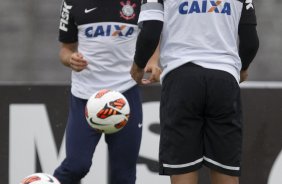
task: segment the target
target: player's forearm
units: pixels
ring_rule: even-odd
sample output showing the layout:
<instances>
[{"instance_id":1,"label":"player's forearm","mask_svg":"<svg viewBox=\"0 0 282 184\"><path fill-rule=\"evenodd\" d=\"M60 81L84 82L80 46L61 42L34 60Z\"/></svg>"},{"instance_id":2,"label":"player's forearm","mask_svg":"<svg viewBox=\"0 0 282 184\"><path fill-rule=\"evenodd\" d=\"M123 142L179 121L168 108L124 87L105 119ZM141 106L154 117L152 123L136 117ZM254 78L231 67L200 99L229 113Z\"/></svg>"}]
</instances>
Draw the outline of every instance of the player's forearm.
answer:
<instances>
[{"instance_id":1,"label":"player's forearm","mask_svg":"<svg viewBox=\"0 0 282 184\"><path fill-rule=\"evenodd\" d=\"M143 22L143 25L137 39L136 50L134 58L134 62L139 66L137 67L144 68L149 60L152 56L156 49L158 45L163 24L161 21L157 21L153 20L154 21L147 21Z\"/></svg>"},{"instance_id":2,"label":"player's forearm","mask_svg":"<svg viewBox=\"0 0 282 184\"><path fill-rule=\"evenodd\" d=\"M159 45L158 45L155 51L149 60L147 64L148 65L159 65L159 60L160 50Z\"/></svg>"},{"instance_id":3,"label":"player's forearm","mask_svg":"<svg viewBox=\"0 0 282 184\"><path fill-rule=\"evenodd\" d=\"M71 56L75 51L76 53L76 44L62 44L59 54L60 59L62 64L68 67L70 67L70 60Z\"/></svg>"},{"instance_id":4,"label":"player's forearm","mask_svg":"<svg viewBox=\"0 0 282 184\"><path fill-rule=\"evenodd\" d=\"M240 70L247 70L249 66L253 60L257 53L259 46L259 39L257 34L256 27L255 25L240 25L239 28L239 55L241 59L242 63L242 69Z\"/></svg>"},{"instance_id":5,"label":"player's forearm","mask_svg":"<svg viewBox=\"0 0 282 184\"><path fill-rule=\"evenodd\" d=\"M70 67L70 59L72 53L74 53L70 51L65 49L61 49L60 52L60 60L62 64L68 67Z\"/></svg>"}]
</instances>

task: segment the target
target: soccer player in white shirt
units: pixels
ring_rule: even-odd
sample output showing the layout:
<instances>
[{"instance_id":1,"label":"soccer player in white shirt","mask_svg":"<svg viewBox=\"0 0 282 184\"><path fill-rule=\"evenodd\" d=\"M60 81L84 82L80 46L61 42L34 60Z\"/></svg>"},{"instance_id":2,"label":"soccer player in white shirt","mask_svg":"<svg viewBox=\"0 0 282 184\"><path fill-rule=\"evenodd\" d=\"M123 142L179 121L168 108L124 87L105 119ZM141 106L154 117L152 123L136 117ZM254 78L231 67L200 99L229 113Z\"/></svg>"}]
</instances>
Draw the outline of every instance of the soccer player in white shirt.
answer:
<instances>
[{"instance_id":1,"label":"soccer player in white shirt","mask_svg":"<svg viewBox=\"0 0 282 184\"><path fill-rule=\"evenodd\" d=\"M140 84L144 74L143 69L160 41L160 62L163 68L161 79L162 86L160 110L160 117L161 129L159 161L160 167L159 174L171 176L171 184L196 184L198 180L198 170L204 165L210 169L211 179L211 184L238 184L241 171L242 134L242 113L239 83L246 80L249 66L256 54L259 46L259 42L256 27L257 23L254 7L252 0L143 0L139 21L141 31L138 37L134 61L131 70L132 77Z\"/></svg>"}]
</instances>

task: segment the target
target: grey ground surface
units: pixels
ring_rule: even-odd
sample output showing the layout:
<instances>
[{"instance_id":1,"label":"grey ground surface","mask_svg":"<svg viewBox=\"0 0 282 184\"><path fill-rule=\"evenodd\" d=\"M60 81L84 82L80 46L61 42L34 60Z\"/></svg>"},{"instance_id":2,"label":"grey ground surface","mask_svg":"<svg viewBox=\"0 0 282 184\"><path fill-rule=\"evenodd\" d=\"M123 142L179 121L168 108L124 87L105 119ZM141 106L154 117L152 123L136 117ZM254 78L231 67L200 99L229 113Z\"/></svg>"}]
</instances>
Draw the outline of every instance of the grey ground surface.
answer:
<instances>
[{"instance_id":1,"label":"grey ground surface","mask_svg":"<svg viewBox=\"0 0 282 184\"><path fill-rule=\"evenodd\" d=\"M24 0L20 1L12 0L0 0L0 55L1 59L0 66L0 83L19 83L23 82L32 83L69 83L70 71L61 64L58 59L58 54L59 44L57 40L59 11L61 2L60 0L50 0L46 1L40 0ZM249 80L256 81L282 81L282 75L282 15L281 11L282 7L282 0L256 0L255 2L258 21L258 30L260 37L260 50L255 60L250 69Z\"/></svg>"}]
</instances>

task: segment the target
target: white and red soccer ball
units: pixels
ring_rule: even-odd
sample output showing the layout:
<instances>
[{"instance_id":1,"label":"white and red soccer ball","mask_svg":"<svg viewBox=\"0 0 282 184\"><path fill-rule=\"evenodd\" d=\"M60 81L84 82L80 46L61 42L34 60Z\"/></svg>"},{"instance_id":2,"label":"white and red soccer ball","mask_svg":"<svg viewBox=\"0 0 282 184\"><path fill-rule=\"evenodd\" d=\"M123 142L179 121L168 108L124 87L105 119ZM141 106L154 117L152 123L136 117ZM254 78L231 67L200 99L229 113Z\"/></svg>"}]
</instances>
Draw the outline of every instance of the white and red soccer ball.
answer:
<instances>
[{"instance_id":1,"label":"white and red soccer ball","mask_svg":"<svg viewBox=\"0 0 282 184\"><path fill-rule=\"evenodd\" d=\"M21 184L60 184L60 182L53 176L49 174L43 173L36 173L32 174L24 178L20 183Z\"/></svg>"},{"instance_id":2,"label":"white and red soccer ball","mask_svg":"<svg viewBox=\"0 0 282 184\"><path fill-rule=\"evenodd\" d=\"M85 116L89 125L98 131L104 133L109 134L114 133L122 129L127 123L129 117L130 111L129 103L128 102L124 95L117 91L107 89L103 89L93 94L88 100L85 109Z\"/></svg>"}]
</instances>

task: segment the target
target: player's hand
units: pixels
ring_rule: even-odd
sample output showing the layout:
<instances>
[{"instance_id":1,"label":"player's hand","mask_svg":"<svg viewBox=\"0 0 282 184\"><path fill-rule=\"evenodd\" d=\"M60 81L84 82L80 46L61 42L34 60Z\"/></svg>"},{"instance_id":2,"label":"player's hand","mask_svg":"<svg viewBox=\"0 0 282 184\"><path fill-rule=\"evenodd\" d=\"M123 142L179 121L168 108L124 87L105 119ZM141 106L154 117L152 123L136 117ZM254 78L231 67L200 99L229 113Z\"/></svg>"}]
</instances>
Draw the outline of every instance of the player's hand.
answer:
<instances>
[{"instance_id":1,"label":"player's hand","mask_svg":"<svg viewBox=\"0 0 282 184\"><path fill-rule=\"evenodd\" d=\"M132 65L130 73L132 77L137 83L137 84L141 85L142 83L142 79L144 75L144 69L138 67L135 63L134 61L133 64L134 65Z\"/></svg>"},{"instance_id":2,"label":"player's hand","mask_svg":"<svg viewBox=\"0 0 282 184\"><path fill-rule=\"evenodd\" d=\"M247 80L248 74L248 70L241 70L240 73L240 83L241 83Z\"/></svg>"},{"instance_id":3,"label":"player's hand","mask_svg":"<svg viewBox=\"0 0 282 184\"><path fill-rule=\"evenodd\" d=\"M71 54L69 61L69 65L71 69L77 72L79 72L86 68L88 64L88 62L84 59L82 54L77 52L75 52Z\"/></svg>"},{"instance_id":4,"label":"player's hand","mask_svg":"<svg viewBox=\"0 0 282 184\"><path fill-rule=\"evenodd\" d=\"M143 78L141 82L142 82L143 85L151 84L157 82L161 81L160 80L160 76L162 72L161 68L156 64L150 64L148 63L145 68L144 71L147 73L149 73L149 75L147 79Z\"/></svg>"}]
</instances>

